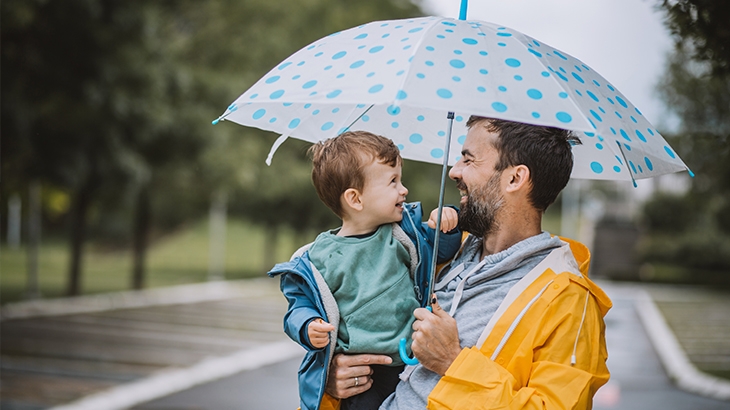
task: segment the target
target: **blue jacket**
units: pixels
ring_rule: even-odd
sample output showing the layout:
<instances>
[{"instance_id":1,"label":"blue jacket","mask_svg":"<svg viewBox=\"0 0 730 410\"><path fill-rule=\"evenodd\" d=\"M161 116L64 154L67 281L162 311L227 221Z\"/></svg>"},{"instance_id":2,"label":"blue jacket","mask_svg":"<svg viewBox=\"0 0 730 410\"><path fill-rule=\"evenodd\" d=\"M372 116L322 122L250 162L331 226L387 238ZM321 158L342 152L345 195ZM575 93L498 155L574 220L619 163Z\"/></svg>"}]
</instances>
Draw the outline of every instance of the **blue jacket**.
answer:
<instances>
[{"instance_id":1,"label":"blue jacket","mask_svg":"<svg viewBox=\"0 0 730 410\"><path fill-rule=\"evenodd\" d=\"M281 275L280 286L289 303L289 308L284 317L284 329L288 336L306 349L307 353L299 369L299 382L300 404L302 410L318 410L325 388L329 365L334 352L337 336L337 331L330 332L330 345L320 349L313 348L309 342L307 334L307 324L313 319L321 317L338 329L339 313L335 300L321 275L311 263L306 246L296 252L290 261L276 265L267 275L273 277ZM435 231L422 222L423 216L421 205L417 202L405 204L402 221L394 226L393 235L404 245L411 255L411 273L414 278L416 296L423 307L428 304L428 289L435 235ZM457 252L461 243L461 233L455 230L445 234L441 232L439 240L438 263L450 260Z\"/></svg>"}]
</instances>

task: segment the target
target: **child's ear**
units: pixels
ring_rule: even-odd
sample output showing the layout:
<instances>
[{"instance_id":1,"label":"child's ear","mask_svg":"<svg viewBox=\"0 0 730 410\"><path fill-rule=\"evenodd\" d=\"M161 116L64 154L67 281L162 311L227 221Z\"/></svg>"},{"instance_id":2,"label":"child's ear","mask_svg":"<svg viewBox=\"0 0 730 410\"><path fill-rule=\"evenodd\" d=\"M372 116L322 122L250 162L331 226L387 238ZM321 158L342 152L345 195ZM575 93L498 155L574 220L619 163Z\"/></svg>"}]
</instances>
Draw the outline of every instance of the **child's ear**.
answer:
<instances>
[{"instance_id":1,"label":"child's ear","mask_svg":"<svg viewBox=\"0 0 730 410\"><path fill-rule=\"evenodd\" d=\"M347 207L356 211L362 211L363 207L361 196L360 192L356 189L352 188L348 188L342 195L342 199L344 203Z\"/></svg>"}]
</instances>

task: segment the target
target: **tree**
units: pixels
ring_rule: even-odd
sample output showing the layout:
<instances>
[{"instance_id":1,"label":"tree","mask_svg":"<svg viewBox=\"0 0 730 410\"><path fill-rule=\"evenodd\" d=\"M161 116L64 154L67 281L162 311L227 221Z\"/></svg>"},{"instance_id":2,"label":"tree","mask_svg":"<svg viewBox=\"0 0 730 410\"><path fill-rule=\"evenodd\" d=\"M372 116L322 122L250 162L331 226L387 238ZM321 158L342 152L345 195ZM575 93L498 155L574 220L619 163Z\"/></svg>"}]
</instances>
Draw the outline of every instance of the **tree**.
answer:
<instances>
[{"instance_id":1,"label":"tree","mask_svg":"<svg viewBox=\"0 0 730 410\"><path fill-rule=\"evenodd\" d=\"M83 244L86 240L89 211L102 194L114 196L124 192L123 186L134 182L142 186L155 165L174 157L185 156L199 150L201 143L178 118L172 118L174 103L185 99L184 77L170 54L164 52L170 41L169 31L163 31L160 21L176 3L103 0L72 0L61 2L10 0L2 2L2 92L3 174L11 185L24 186L29 179L38 179L71 192L70 248L71 260L69 271L68 294L79 294Z\"/></svg>"},{"instance_id":2,"label":"tree","mask_svg":"<svg viewBox=\"0 0 730 410\"><path fill-rule=\"evenodd\" d=\"M664 135L696 175L688 193L681 197L660 194L647 203L644 211L651 238L644 245L644 256L647 260L667 263L692 269L694 281L702 278L702 269L725 271L730 267L730 220L727 216L730 211L730 162L726 161L730 154L730 30L727 24L730 19L730 3L704 0L663 0L659 6L666 16L665 22L675 41L675 50L669 59L666 70L657 88L669 110L675 113L680 121L678 131ZM678 208L691 213L691 223L677 223L663 216L671 212L676 220ZM707 280L728 282L727 275L708 275Z\"/></svg>"}]
</instances>

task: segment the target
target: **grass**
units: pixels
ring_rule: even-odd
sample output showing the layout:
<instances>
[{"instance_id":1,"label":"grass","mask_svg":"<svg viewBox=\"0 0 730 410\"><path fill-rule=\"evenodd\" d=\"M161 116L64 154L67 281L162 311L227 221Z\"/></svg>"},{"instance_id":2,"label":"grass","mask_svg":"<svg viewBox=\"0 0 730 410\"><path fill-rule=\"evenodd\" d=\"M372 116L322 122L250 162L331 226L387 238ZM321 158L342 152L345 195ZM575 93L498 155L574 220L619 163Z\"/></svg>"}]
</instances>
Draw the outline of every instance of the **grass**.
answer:
<instances>
[{"instance_id":1,"label":"grass","mask_svg":"<svg viewBox=\"0 0 730 410\"><path fill-rule=\"evenodd\" d=\"M208 221L206 219L192 224L153 243L147 253L145 287L159 287L208 281L209 260L209 246ZM226 229L225 279L236 279L255 277L262 277L271 266L264 266L264 229L241 220L229 219ZM131 288L132 255L130 250L108 251L90 242L86 245L82 265L81 294L88 294L127 290ZM61 297L65 295L69 265L69 246L65 241L44 239L39 255L38 281L41 295L45 298ZM27 252L25 248L11 249L4 246L0 249L0 303L4 304L25 299L27 286ZM297 242L292 232L284 230L279 235L275 261L285 261L302 243ZM544 218L543 228L553 233L559 232L559 216L548 213Z\"/></svg>"},{"instance_id":2,"label":"grass","mask_svg":"<svg viewBox=\"0 0 730 410\"><path fill-rule=\"evenodd\" d=\"M157 287L208 281L209 259L209 246L208 223L205 219L153 243L148 252L146 264L146 287ZM229 219L226 231L225 279L237 279L263 276L271 266L263 266L264 242L265 238L263 229L242 221ZM116 251L105 251L92 244L87 244L82 265L81 294L88 294L124 290L129 289L131 283L132 255L130 250ZM69 264L69 246L65 242L48 240L42 244L39 254L38 280L41 295L46 298L63 296L66 289ZM11 249L4 246L0 250L0 300L3 304L24 299L26 294L27 278L27 252L25 248ZM296 244L292 232L282 231L279 236L275 258L278 262L286 260L300 244Z\"/></svg>"}]
</instances>

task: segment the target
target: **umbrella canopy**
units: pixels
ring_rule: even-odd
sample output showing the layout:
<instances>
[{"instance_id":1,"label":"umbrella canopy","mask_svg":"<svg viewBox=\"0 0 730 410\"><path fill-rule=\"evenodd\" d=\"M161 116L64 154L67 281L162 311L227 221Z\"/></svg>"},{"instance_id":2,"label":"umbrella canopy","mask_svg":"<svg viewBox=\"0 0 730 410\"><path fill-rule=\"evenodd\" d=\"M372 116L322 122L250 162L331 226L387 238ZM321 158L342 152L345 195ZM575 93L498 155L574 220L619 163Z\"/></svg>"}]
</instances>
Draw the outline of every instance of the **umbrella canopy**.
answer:
<instances>
[{"instance_id":1,"label":"umbrella canopy","mask_svg":"<svg viewBox=\"0 0 730 410\"><path fill-rule=\"evenodd\" d=\"M632 180L685 170L686 166L658 132L620 91L589 66L568 54L512 29L483 21L467 21L441 17L423 18L372 22L327 36L303 48L275 67L231 104L217 121L223 119L312 142L330 138L346 130L366 130L394 139L404 158L435 163L444 162L448 112L455 112L449 164L454 164L459 158L466 131L465 122L471 114L577 131L584 145L573 147L575 163L572 178Z\"/></svg>"}]
</instances>

